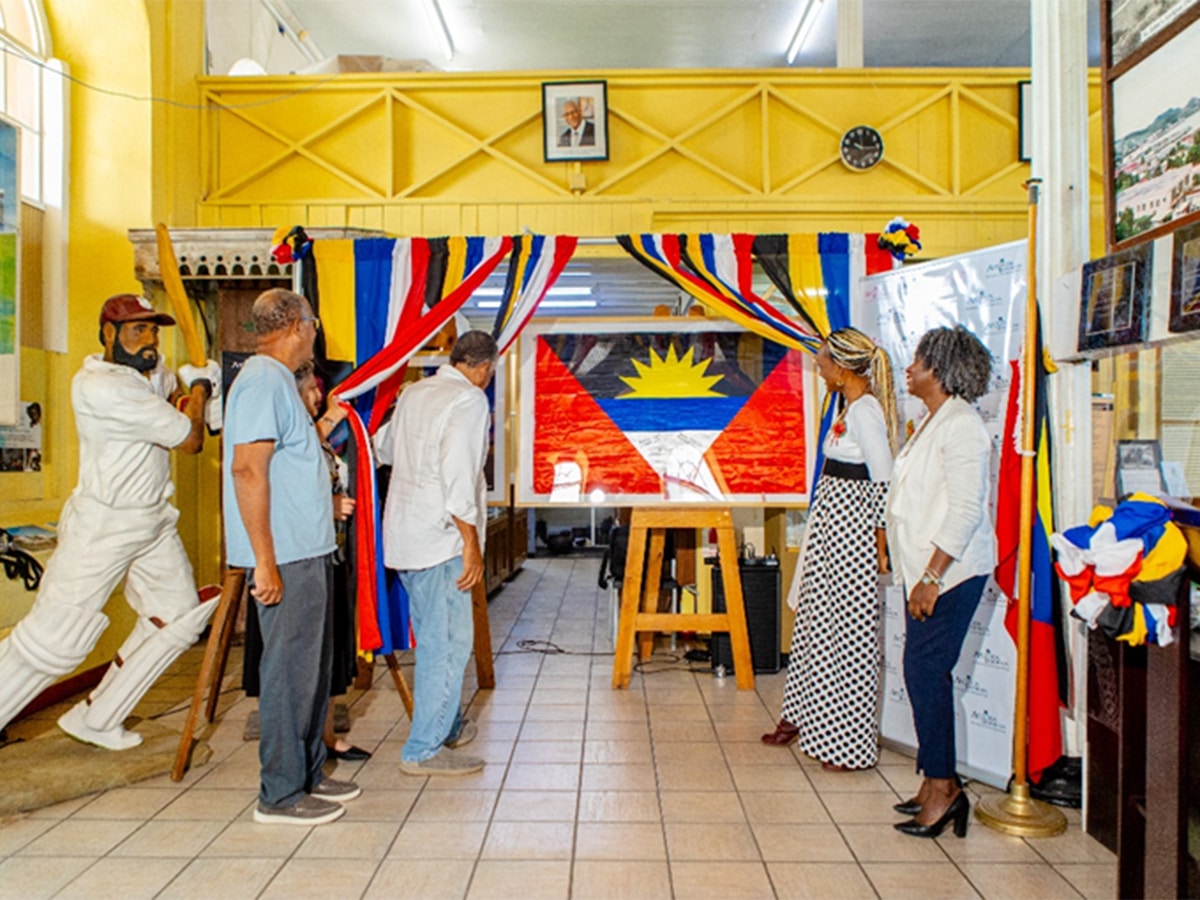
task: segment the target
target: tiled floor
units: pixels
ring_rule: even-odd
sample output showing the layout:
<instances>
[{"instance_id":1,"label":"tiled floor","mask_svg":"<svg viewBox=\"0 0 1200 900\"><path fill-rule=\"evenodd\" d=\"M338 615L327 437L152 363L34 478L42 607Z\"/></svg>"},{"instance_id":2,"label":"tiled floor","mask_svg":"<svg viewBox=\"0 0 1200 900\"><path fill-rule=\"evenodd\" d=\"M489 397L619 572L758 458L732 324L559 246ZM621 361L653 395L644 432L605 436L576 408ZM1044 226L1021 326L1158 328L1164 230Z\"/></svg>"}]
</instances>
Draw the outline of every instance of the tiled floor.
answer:
<instances>
[{"instance_id":1,"label":"tiled floor","mask_svg":"<svg viewBox=\"0 0 1200 900\"><path fill-rule=\"evenodd\" d=\"M312 829L254 824L251 817L257 786L257 745L241 740L248 704L229 678L219 721L206 735L215 757L176 784L163 777L0 821L0 897L257 897L518 898L969 897L1114 897L1115 858L1081 831L1076 812L1065 836L1037 842L1005 837L973 823L966 839L915 840L895 833L891 805L917 786L911 760L886 750L875 771L830 775L789 749L765 747L757 739L775 721L784 675L758 677L757 692L738 692L733 680L683 670L663 655L621 693L610 687L612 657L608 600L596 587L598 559L534 559L491 602L497 678L494 692L466 691L481 732L473 749L489 763L479 776L431 780L404 776L396 766L409 723L383 669L372 690L351 695L352 741L376 752L365 765L339 764L337 776L357 779L365 791L338 823ZM139 713L179 724L200 655L194 650L147 697ZM521 650L518 641L551 641L568 652L553 655ZM52 727L54 711L17 727L27 736Z\"/></svg>"}]
</instances>

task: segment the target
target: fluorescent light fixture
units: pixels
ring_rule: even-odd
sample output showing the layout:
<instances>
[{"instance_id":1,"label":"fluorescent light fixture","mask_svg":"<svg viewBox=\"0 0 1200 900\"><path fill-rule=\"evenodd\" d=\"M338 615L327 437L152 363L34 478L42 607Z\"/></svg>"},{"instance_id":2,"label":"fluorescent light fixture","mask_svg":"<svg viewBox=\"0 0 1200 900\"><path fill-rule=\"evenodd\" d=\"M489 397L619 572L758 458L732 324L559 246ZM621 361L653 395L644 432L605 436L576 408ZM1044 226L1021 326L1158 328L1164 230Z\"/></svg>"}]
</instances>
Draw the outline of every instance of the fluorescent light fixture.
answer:
<instances>
[{"instance_id":1,"label":"fluorescent light fixture","mask_svg":"<svg viewBox=\"0 0 1200 900\"><path fill-rule=\"evenodd\" d=\"M566 286L559 286L551 287L547 292L546 297L590 297L592 293L591 285L570 287ZM500 287L482 287L475 290L474 297L502 297L504 289Z\"/></svg>"},{"instance_id":2,"label":"fluorescent light fixture","mask_svg":"<svg viewBox=\"0 0 1200 900\"><path fill-rule=\"evenodd\" d=\"M597 307L597 301L593 299L555 300L546 298L539 305L539 309L554 308L569 308L576 309ZM478 300L475 308L482 309L498 309L500 305L500 300ZM476 291L477 295L481 292Z\"/></svg>"},{"instance_id":3,"label":"fluorescent light fixture","mask_svg":"<svg viewBox=\"0 0 1200 900\"><path fill-rule=\"evenodd\" d=\"M811 31L824 0L803 0L803 6L799 22L788 49L786 59L788 65L792 64L802 48Z\"/></svg>"},{"instance_id":4,"label":"fluorescent light fixture","mask_svg":"<svg viewBox=\"0 0 1200 900\"><path fill-rule=\"evenodd\" d=\"M444 55L447 60L453 59L454 53L454 48L451 34L438 0L421 0Z\"/></svg>"}]
</instances>

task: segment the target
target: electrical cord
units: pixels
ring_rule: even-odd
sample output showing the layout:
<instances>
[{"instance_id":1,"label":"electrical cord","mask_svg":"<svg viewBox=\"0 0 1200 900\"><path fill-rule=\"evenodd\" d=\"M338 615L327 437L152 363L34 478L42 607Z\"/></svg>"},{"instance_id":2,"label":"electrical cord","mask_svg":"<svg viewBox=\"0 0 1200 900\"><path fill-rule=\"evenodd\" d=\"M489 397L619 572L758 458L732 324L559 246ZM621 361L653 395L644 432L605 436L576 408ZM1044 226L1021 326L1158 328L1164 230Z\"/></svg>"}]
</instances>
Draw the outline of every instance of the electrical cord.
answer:
<instances>
[{"instance_id":1,"label":"electrical cord","mask_svg":"<svg viewBox=\"0 0 1200 900\"><path fill-rule=\"evenodd\" d=\"M515 655L521 653L537 653L547 655L605 656L610 657L614 652L605 652L579 651L565 649L547 640L523 639L517 642L517 651L501 651L494 654L495 656L506 655Z\"/></svg>"}]
</instances>

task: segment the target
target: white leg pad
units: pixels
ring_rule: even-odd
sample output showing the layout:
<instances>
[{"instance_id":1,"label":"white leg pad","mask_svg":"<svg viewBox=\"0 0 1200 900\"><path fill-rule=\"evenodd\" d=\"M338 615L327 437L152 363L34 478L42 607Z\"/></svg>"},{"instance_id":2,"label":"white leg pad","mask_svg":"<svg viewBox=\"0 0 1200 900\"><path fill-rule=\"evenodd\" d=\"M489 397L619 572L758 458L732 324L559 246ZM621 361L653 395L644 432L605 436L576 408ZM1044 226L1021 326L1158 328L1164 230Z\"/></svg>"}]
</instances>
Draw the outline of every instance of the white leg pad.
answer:
<instances>
[{"instance_id":1,"label":"white leg pad","mask_svg":"<svg viewBox=\"0 0 1200 900\"><path fill-rule=\"evenodd\" d=\"M0 729L6 725L46 687L59 677L73 670L84 660L107 625L109 620L101 613L56 603L35 603L33 609L0 644Z\"/></svg>"},{"instance_id":2,"label":"white leg pad","mask_svg":"<svg viewBox=\"0 0 1200 900\"><path fill-rule=\"evenodd\" d=\"M185 650L193 644L218 605L216 601L201 602L187 613L155 631L139 644L119 666L115 664L89 699L83 721L92 732L105 733L119 728L142 697L167 667Z\"/></svg>"}]
</instances>

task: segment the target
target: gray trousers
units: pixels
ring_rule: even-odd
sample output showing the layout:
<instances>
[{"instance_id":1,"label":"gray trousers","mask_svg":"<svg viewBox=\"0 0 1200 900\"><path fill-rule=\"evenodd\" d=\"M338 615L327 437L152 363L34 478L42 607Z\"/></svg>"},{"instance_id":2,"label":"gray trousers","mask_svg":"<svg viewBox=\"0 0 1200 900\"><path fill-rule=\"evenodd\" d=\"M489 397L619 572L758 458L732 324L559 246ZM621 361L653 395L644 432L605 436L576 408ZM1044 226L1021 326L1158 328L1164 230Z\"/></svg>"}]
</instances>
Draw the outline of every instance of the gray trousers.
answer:
<instances>
[{"instance_id":1,"label":"gray trousers","mask_svg":"<svg viewBox=\"0 0 1200 900\"><path fill-rule=\"evenodd\" d=\"M332 648L332 621L329 556L322 556L280 565L284 596L277 606L257 606L264 644L260 665L260 801L265 807L278 808L293 805L322 781L326 751L321 737L328 706Z\"/></svg>"}]
</instances>

